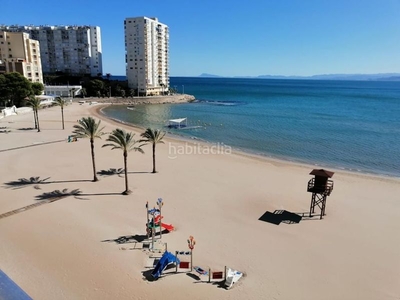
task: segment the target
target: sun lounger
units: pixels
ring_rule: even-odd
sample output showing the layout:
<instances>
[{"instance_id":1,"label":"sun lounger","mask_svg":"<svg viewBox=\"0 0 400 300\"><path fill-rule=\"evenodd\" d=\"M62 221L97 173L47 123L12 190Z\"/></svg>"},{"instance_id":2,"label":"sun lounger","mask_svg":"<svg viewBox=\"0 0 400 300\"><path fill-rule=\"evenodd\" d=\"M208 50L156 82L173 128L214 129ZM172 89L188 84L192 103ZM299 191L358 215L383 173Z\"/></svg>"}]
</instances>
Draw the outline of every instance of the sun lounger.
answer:
<instances>
[{"instance_id":1,"label":"sun lounger","mask_svg":"<svg viewBox=\"0 0 400 300\"><path fill-rule=\"evenodd\" d=\"M243 273L229 268L227 270L225 283L225 287L228 289L230 289L243 275Z\"/></svg>"}]
</instances>

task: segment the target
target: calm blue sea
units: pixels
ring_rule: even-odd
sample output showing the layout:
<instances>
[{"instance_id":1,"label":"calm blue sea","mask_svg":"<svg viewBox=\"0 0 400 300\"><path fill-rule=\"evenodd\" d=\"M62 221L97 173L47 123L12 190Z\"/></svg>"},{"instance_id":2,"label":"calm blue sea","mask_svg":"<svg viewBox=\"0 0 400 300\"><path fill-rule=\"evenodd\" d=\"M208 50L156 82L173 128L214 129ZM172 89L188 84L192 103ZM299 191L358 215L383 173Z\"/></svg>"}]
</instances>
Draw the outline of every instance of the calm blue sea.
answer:
<instances>
[{"instance_id":1,"label":"calm blue sea","mask_svg":"<svg viewBox=\"0 0 400 300\"><path fill-rule=\"evenodd\" d=\"M187 117L190 126L202 126L196 129L170 130L176 134L207 141L226 144L234 148L275 158L313 164L328 168L337 168L359 172L400 177L400 82L365 81L285 80L225 78L189 78L173 77L170 84L180 92L194 95L198 101L193 103L174 105L169 104L136 106L134 110L130 110L123 106L110 106L103 111L110 117L145 127L163 128L168 119Z\"/></svg>"}]
</instances>

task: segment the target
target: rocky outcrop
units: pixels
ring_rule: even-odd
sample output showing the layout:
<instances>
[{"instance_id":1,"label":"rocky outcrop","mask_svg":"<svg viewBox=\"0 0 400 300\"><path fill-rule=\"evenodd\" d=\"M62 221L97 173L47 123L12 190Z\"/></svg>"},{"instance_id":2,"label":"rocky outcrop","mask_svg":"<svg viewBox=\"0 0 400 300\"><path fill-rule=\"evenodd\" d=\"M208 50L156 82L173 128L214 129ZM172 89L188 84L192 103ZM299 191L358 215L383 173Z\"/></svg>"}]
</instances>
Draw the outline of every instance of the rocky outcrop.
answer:
<instances>
[{"instance_id":1,"label":"rocky outcrop","mask_svg":"<svg viewBox=\"0 0 400 300\"><path fill-rule=\"evenodd\" d=\"M194 101L195 97L193 95L183 94L174 94L176 95L158 96L136 97L119 98L121 97L115 98L91 98L79 99L79 101L85 100L85 102L89 103L91 102L117 104L156 104L179 103L186 103Z\"/></svg>"}]
</instances>

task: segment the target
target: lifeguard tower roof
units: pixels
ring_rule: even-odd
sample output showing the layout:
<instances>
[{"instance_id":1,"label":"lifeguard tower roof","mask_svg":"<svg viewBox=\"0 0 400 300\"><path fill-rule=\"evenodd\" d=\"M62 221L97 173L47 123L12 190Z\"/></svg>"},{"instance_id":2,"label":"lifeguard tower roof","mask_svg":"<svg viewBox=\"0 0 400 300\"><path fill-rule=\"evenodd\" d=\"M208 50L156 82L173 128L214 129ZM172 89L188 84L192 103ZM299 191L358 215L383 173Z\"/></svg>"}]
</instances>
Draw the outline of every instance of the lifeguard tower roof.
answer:
<instances>
[{"instance_id":1,"label":"lifeguard tower roof","mask_svg":"<svg viewBox=\"0 0 400 300\"><path fill-rule=\"evenodd\" d=\"M334 172L329 171L322 169L315 169L313 170L308 174L318 176L331 178L334 174Z\"/></svg>"}]
</instances>

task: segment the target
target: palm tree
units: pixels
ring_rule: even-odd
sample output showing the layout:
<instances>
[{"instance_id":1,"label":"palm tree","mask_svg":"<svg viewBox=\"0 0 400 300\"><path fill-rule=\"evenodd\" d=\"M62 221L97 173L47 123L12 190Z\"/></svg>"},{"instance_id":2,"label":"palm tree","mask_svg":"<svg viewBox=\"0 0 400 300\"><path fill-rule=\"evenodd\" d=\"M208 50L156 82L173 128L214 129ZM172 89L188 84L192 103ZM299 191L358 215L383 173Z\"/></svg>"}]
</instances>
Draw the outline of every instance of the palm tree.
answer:
<instances>
[{"instance_id":1,"label":"palm tree","mask_svg":"<svg viewBox=\"0 0 400 300\"><path fill-rule=\"evenodd\" d=\"M93 182L99 181L98 180L96 173L95 161L94 144L94 139L99 138L105 134L101 131L105 128L104 127L100 128L100 123L101 123L100 119L97 123L95 119L91 117L84 117L78 121L79 125L75 125L72 127L76 130L73 131L74 137L81 138L90 138L92 162L94 178Z\"/></svg>"},{"instance_id":2,"label":"palm tree","mask_svg":"<svg viewBox=\"0 0 400 300\"><path fill-rule=\"evenodd\" d=\"M127 132L122 129L114 129L109 136L106 141L110 142L112 143L105 144L101 147L105 147L109 146L113 148L110 150L117 149L121 149L123 152L124 161L125 181L125 191L121 194L125 195L129 195L131 192L128 186L128 179L127 162L128 152L134 150L132 151L137 151L141 153L144 153L143 149L141 149L142 145L136 146L139 141L134 140L133 138L135 134L131 132Z\"/></svg>"},{"instance_id":3,"label":"palm tree","mask_svg":"<svg viewBox=\"0 0 400 300\"><path fill-rule=\"evenodd\" d=\"M59 106L61 107L62 121L62 127L63 131L65 129L64 124L64 113L63 115L64 106L68 105L66 100L61 98L62 97L56 97L54 101L55 105Z\"/></svg>"},{"instance_id":4,"label":"palm tree","mask_svg":"<svg viewBox=\"0 0 400 300\"><path fill-rule=\"evenodd\" d=\"M80 93L82 97L82 98L86 98L85 97L87 93L86 89L84 88L82 88L81 91L81 93Z\"/></svg>"},{"instance_id":5,"label":"palm tree","mask_svg":"<svg viewBox=\"0 0 400 300\"><path fill-rule=\"evenodd\" d=\"M164 143L163 139L166 133L160 130L152 130L151 128L147 128L145 132L140 135L145 139L140 140L139 142L151 143L152 144L153 162L153 169L152 173L156 173L155 153L156 145L156 144L160 143Z\"/></svg>"},{"instance_id":6,"label":"palm tree","mask_svg":"<svg viewBox=\"0 0 400 300\"><path fill-rule=\"evenodd\" d=\"M41 105L41 100L38 98L32 95L31 97L30 95L28 102L27 100L27 105L31 107L32 107L34 115L35 123L35 127L36 127L38 132L40 132L40 128L38 114L38 110L40 109Z\"/></svg>"}]
</instances>

